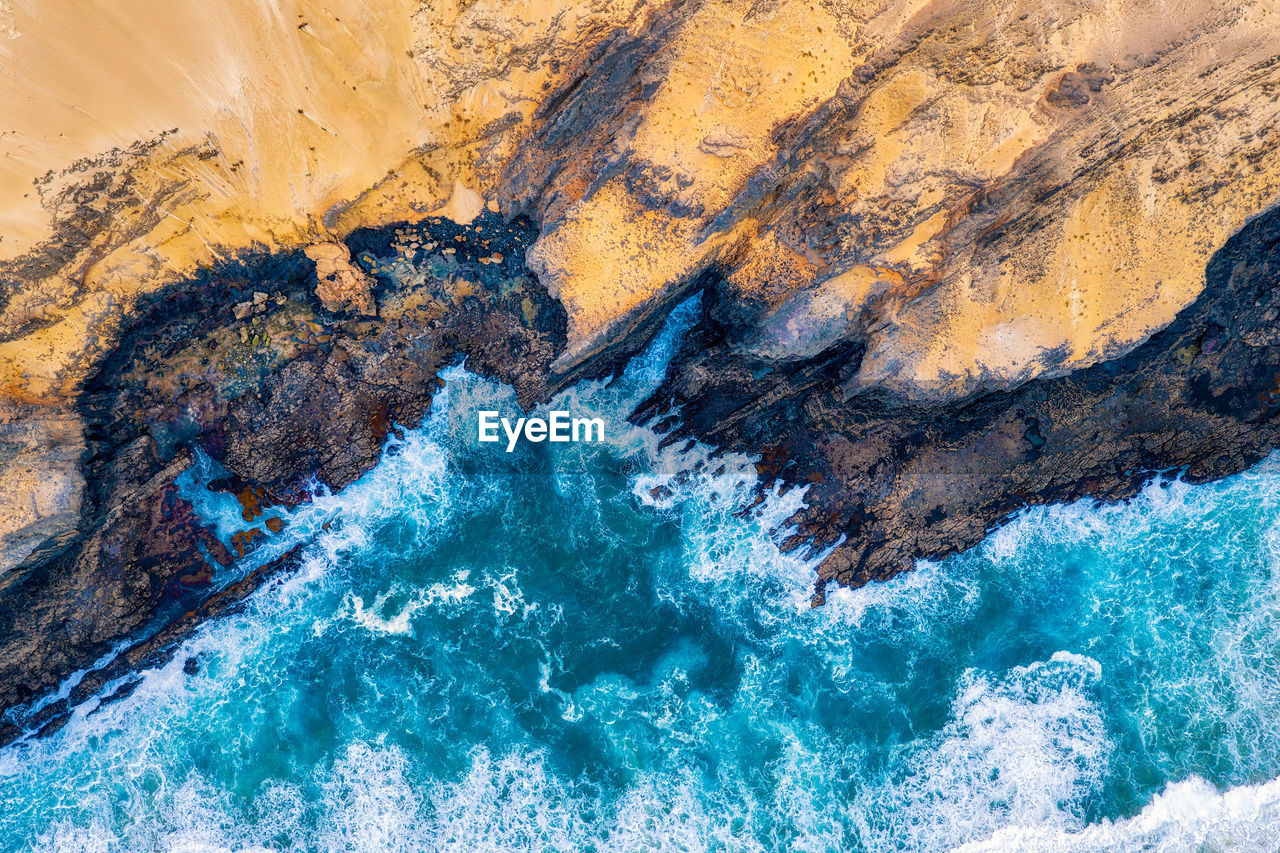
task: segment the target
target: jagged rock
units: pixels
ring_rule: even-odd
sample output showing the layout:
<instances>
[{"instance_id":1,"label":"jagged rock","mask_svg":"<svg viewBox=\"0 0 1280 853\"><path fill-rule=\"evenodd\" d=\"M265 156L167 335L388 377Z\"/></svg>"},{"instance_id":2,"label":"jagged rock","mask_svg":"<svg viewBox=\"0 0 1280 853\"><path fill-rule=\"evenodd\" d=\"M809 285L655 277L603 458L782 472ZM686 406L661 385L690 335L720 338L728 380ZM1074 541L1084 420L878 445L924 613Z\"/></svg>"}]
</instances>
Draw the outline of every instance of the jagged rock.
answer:
<instances>
[{"instance_id":1,"label":"jagged rock","mask_svg":"<svg viewBox=\"0 0 1280 853\"><path fill-rule=\"evenodd\" d=\"M59 451L77 478L83 460L86 489L82 507L77 479L60 491L62 503L50 502L48 523L68 536L34 543L20 528L10 535L25 560L0 578L0 714L12 710L17 724L0 727L0 743L47 722L46 711L31 715L21 709L112 647L127 640L127 648L109 672L161 655L229 595L240 598L289 561L280 561L227 589L219 574L231 562L287 528L278 517L264 518L267 508L307 498L312 477L338 490L375 465L391 428L398 423L418 423L439 387L437 371L464 353L473 367L514 384L524 405L547 397L549 364L563 348L565 325L559 306L517 266L477 263L482 252L518 256L533 238L528 222L507 223L489 213L477 218L475 229L438 221L431 229L458 249L458 261L442 277L416 276L408 280L387 273L380 281L386 299L382 318L312 319L327 309L310 287L309 262L302 252L230 263L153 301L123 334L118 346L76 401L79 418L51 424L43 435L28 434L39 422L28 415L11 437L38 442L44 436L58 435ZM247 527L232 537L229 552L178 494L173 480L190 466L194 446L228 468L231 478L217 487L237 493ZM246 278L290 293L284 302L260 301L255 329L305 328L314 335L304 342L251 328L227 316L224 307ZM361 249L377 258L395 254L385 230L353 234ZM107 683L106 672L86 677L87 685Z\"/></svg>"},{"instance_id":2,"label":"jagged rock","mask_svg":"<svg viewBox=\"0 0 1280 853\"><path fill-rule=\"evenodd\" d=\"M152 514L166 490L154 477L196 443L276 500L293 501L306 474L342 486L374 462L391 419L422 415L440 358L467 351L471 367L514 382L524 403L579 377L606 373L641 346L671 306L702 289L706 312L647 415L682 403L685 433L761 454L761 474L811 486L796 544L845 542L822 567L822 578L857 584L973 542L1016 506L1086 494L1120 498L1161 465L1184 464L1195 478L1232 472L1274 445L1274 218L1261 216L1280 199L1280 14L1269 0L1036 2L1010 13L1002 4L722 0L566 2L551 16L540 5L488 0L372 11L360 0L337 0L298 31L289 15L266 20L248 0L218 6L175 0L191 31L156 33L143 21L116 40L86 39L109 5L41 3L39 30L13 37L0 107L13 140L48 140L9 160L0 187L0 403L6 413L0 443L0 570L0 661L0 705L36 694L156 607L149 585L177 581L184 604L200 604L199 569L176 554L203 536L186 521ZM402 258L426 251L478 278L536 274L511 292L429 293L409 307L391 280ZM496 212L528 215L537 227L498 247L483 242L505 227ZM95 63L95 75L67 74L67 49L89 64L99 51L127 52L136 61ZM460 243L431 213L478 224ZM78 626L72 599L101 610ZM118 576L106 577L105 547L121 560ZM173 67L202 86L174 87ZM102 152L101 138L141 140ZM128 522L109 533L104 511ZM128 93L123 109L102 91Z\"/></svg>"},{"instance_id":3,"label":"jagged rock","mask_svg":"<svg viewBox=\"0 0 1280 853\"><path fill-rule=\"evenodd\" d=\"M41 407L0 406L0 480L5 488L0 507L0 584L4 584L4 573L22 562L38 548L72 534L79 520L85 482L80 464L85 448L81 422L73 410Z\"/></svg>"},{"instance_id":4,"label":"jagged rock","mask_svg":"<svg viewBox=\"0 0 1280 853\"><path fill-rule=\"evenodd\" d=\"M350 253L345 245L330 242L314 244L304 250L307 257L315 263L317 283L315 292L327 310L334 312L347 312L365 315L375 315L377 310L368 278L350 263ZM262 303L266 302L266 294L262 294Z\"/></svg>"},{"instance_id":5,"label":"jagged rock","mask_svg":"<svg viewBox=\"0 0 1280 853\"><path fill-rule=\"evenodd\" d=\"M819 568L818 591L830 580L853 586L908 570L918 556L942 556L977 544L991 528L1022 507L1092 496L1113 501L1133 495L1157 472L1178 472L1191 483L1239 472L1280 445L1280 336L1271 318L1280 306L1280 211L1279 207L1252 221L1211 259L1204 294L1166 327L1126 356L1058 377L1040 377L1012 389L951 401L922 402L899 394L848 394L846 383L866 353L856 344L834 346L775 369L759 356L735 347L736 304L720 300L717 285L708 293L706 316L675 360L663 388L638 413L643 420L679 407L684 420L667 441L695 435L722 448L762 453L760 472L766 485L775 481L806 484L808 506L789 521L799 530L786 546L819 550L838 545Z\"/></svg>"}]
</instances>

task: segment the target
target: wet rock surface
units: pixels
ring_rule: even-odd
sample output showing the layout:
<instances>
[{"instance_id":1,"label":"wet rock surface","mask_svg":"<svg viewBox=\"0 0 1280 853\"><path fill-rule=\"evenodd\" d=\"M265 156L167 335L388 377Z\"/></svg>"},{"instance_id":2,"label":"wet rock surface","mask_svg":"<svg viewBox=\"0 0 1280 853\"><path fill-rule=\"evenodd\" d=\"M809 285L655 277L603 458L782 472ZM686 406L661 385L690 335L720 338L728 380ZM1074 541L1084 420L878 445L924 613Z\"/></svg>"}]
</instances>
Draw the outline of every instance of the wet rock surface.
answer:
<instances>
[{"instance_id":1,"label":"wet rock surface","mask_svg":"<svg viewBox=\"0 0 1280 853\"><path fill-rule=\"evenodd\" d=\"M416 424L428 408L439 368L465 355L472 369L512 383L526 405L580 376L605 374L638 350L674 304L703 289L705 313L659 395L640 411L685 435L760 454L763 477L810 488L791 547L831 548L818 582L860 583L969 545L1020 506L1088 495L1122 499L1158 470L1203 480L1243 468L1275 445L1274 216L1242 225L1280 199L1280 12L1267 0L1223 0L1181 5L1113 0L1024 5L1013 17L1000 4L712 0L567 2L552 16L539 4L330 4L297 26L290 15L263 19L256 4L193 4L98 39L119 17L111 3L49 2L39 29L8 40L15 73L0 93L14 150L0 181L0 741L55 722L76 701L162 654L174 637L289 562L285 559L241 578L236 565L285 528L271 507L305 500L312 479L340 489L372 465L394 424ZM245 528L218 543L172 486L199 447L230 472L216 485L241 499ZM112 652L63 699L34 708L57 684ZM205 85L174 87L174 68Z\"/></svg>"},{"instance_id":2,"label":"wet rock surface","mask_svg":"<svg viewBox=\"0 0 1280 853\"><path fill-rule=\"evenodd\" d=\"M992 527L1023 507L1088 497L1114 501L1131 496L1156 473L1177 474L1194 483L1225 476L1258 462L1280 441L1280 209L1252 220L1211 258L1204 294L1165 328L1125 356L1059 377L1035 379L1015 388L933 406L882 391L850 392L848 379L857 372L866 347L854 340L801 361L782 362L763 360L744 344L755 332L708 289L702 321L686 341L663 387L636 415L673 429L668 441L694 435L724 449L759 453L763 481L807 486L808 507L791 520L797 526L788 548L834 549L821 565L814 600L821 603L827 582L857 585L908 570L916 558L942 556L976 545ZM678 405L681 420L663 420Z\"/></svg>"},{"instance_id":3,"label":"wet rock surface","mask_svg":"<svg viewBox=\"0 0 1280 853\"><path fill-rule=\"evenodd\" d=\"M313 263L303 251L243 257L151 300L76 401L85 424L84 503L74 531L49 541L0 583L0 742L57 727L75 705L93 696L127 696L134 671L164 661L193 626L237 603L296 557L293 552L245 574L236 564L287 528L271 507L304 502L316 482L341 489L375 464L387 436L399 424L417 424L428 410L440 369L465 357L471 369L512 384L526 407L583 374L607 372L642 345L653 325L637 326L576 374L562 375L552 366L566 346L566 313L521 263L533 226L485 214L466 227L442 220L352 233L346 242L351 268L366 280L375 309L327 310ZM830 581L852 585L891 577L922 557L938 557L977 544L989 529L1022 507L1079 498L1124 499L1162 471L1199 482L1239 471L1280 445L1280 210L1254 219L1212 257L1203 296L1128 355L1062 376L1037 378L1012 389L933 403L851 383L866 350L865 340L847 334L804 358L764 357L758 343L771 315L745 311L713 275L702 278L703 314L674 359L663 387L633 415L669 432L669 442L695 436L724 449L758 454L763 488L776 481L809 488L786 548L830 549L816 579L815 604ZM174 483L199 448L228 471L210 487L236 494L245 528L223 543L203 526ZM826 316L810 311L785 320L794 333Z\"/></svg>"},{"instance_id":4,"label":"wet rock surface","mask_svg":"<svg viewBox=\"0 0 1280 853\"><path fill-rule=\"evenodd\" d=\"M430 406L440 369L465 357L470 367L514 385L526 406L547 395L548 366L564 344L564 312L517 263L533 231L526 221L482 216L466 227L440 220L351 234L347 244L375 292L376 317L361 304L348 311L326 310L312 261L302 252L252 256L222 265L152 301L78 398L77 407L87 427L83 472L88 485L78 524L71 533L49 543L0 579L0 704L0 743L59 720L72 704L140 666L153 665L195 624L238 600L292 559L287 555L241 578L234 564L284 527L266 508L305 501L316 483L340 490L375 465L388 434L400 424L417 425ZM230 472L213 486L237 494L247 528L222 544L199 520L174 481L191 464L197 447ZM52 703L37 702L74 673L92 667L68 696Z\"/></svg>"}]
</instances>

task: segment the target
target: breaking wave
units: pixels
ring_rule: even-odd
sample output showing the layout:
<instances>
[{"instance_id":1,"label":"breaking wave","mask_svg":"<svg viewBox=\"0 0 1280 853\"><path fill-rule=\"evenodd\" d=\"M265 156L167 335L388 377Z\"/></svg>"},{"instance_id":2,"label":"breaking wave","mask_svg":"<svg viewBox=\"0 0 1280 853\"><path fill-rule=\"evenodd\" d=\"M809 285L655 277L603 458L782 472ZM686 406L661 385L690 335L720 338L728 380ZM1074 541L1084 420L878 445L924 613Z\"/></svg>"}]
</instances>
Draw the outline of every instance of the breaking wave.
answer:
<instances>
[{"instance_id":1,"label":"breaking wave","mask_svg":"<svg viewBox=\"0 0 1280 853\"><path fill-rule=\"evenodd\" d=\"M549 406L605 418L605 445L537 445L492 472L479 465L458 416L482 405L515 411L511 391L454 368L424 425L391 440L382 464L340 494L316 493L271 547L307 540L302 570L267 585L242 610L200 627L171 663L150 672L127 699L85 707L56 735L0 749L0 847L18 850L964 850L1273 850L1280 827L1280 460L1208 487L1159 480L1124 505L1075 504L1025 512L973 550L866 589L832 591L824 608L808 609L815 562L777 549L804 491L775 492L745 515L756 484L753 461L696 446L663 447L654 431L627 423L626 414L655 386L693 308L689 306L618 380L579 384ZM206 495L200 509L231 530L234 511Z\"/></svg>"}]
</instances>

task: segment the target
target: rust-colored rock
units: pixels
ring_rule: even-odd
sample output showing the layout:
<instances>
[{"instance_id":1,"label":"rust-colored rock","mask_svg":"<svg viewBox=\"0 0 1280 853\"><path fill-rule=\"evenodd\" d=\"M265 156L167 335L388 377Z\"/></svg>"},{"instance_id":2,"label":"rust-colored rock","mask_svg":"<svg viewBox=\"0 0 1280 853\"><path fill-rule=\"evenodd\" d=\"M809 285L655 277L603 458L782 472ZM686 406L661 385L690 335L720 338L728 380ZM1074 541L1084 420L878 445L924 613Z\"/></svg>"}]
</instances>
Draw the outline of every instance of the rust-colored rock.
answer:
<instances>
[{"instance_id":1,"label":"rust-colored rock","mask_svg":"<svg viewBox=\"0 0 1280 853\"><path fill-rule=\"evenodd\" d=\"M375 315L377 311L369 279L365 274L351 264L349 251L343 244L329 242L310 245L303 251L315 263L316 293L326 310L333 312L347 312L363 315Z\"/></svg>"}]
</instances>

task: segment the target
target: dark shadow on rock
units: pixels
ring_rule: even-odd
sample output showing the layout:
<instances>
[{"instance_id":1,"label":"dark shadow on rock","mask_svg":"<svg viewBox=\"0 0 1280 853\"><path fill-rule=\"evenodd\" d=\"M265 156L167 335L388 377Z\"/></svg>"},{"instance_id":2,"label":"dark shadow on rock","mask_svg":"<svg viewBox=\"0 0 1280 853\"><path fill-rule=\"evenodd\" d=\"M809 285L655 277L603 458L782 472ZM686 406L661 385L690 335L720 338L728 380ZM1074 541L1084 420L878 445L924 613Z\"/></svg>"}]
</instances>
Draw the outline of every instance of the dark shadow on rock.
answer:
<instances>
[{"instance_id":1,"label":"dark shadow on rock","mask_svg":"<svg viewBox=\"0 0 1280 853\"><path fill-rule=\"evenodd\" d=\"M1090 497L1110 501L1131 497L1156 474L1180 472L1191 483L1233 474L1263 459L1280 439L1280 208L1251 220L1214 255L1207 267L1205 291L1168 326L1125 356L1059 377L1033 379L1018 387L943 404L928 404L877 391L845 398L840 386L859 368L863 344L849 341L805 361L781 365L742 355L733 347L734 309L717 299L713 284L704 300L705 315L673 362L664 385L634 416L638 420L657 418L681 406L682 419L669 440L696 436L723 449L758 453L763 484L807 485L807 507L791 519L798 529L785 547L823 549L844 541L820 564L816 603L828 580L855 586L909 569L916 559L940 557L971 547L1020 508Z\"/></svg>"},{"instance_id":2,"label":"dark shadow on rock","mask_svg":"<svg viewBox=\"0 0 1280 853\"><path fill-rule=\"evenodd\" d=\"M466 227L442 219L357 232L349 238L354 256L376 282L377 317L327 311L315 295L314 265L301 253L248 253L149 298L78 400L89 450L83 463L87 492L77 533L40 551L3 578L0 602L0 743L50 724L125 672L167 655L195 624L247 593L290 560L283 557L242 577L226 569L283 527L263 512L272 505L307 501L314 483L340 490L375 465L393 428L420 423L439 385L438 370L465 357L470 368L512 384L526 406L548 395L548 366L564 348L566 320L562 307L523 269L524 249L536 234L528 222L485 215ZM218 485L240 498L247 528L227 543L219 542L180 494L174 479L190 466L197 447L229 472ZM91 669L69 697L36 710L40 698L86 667Z\"/></svg>"}]
</instances>

